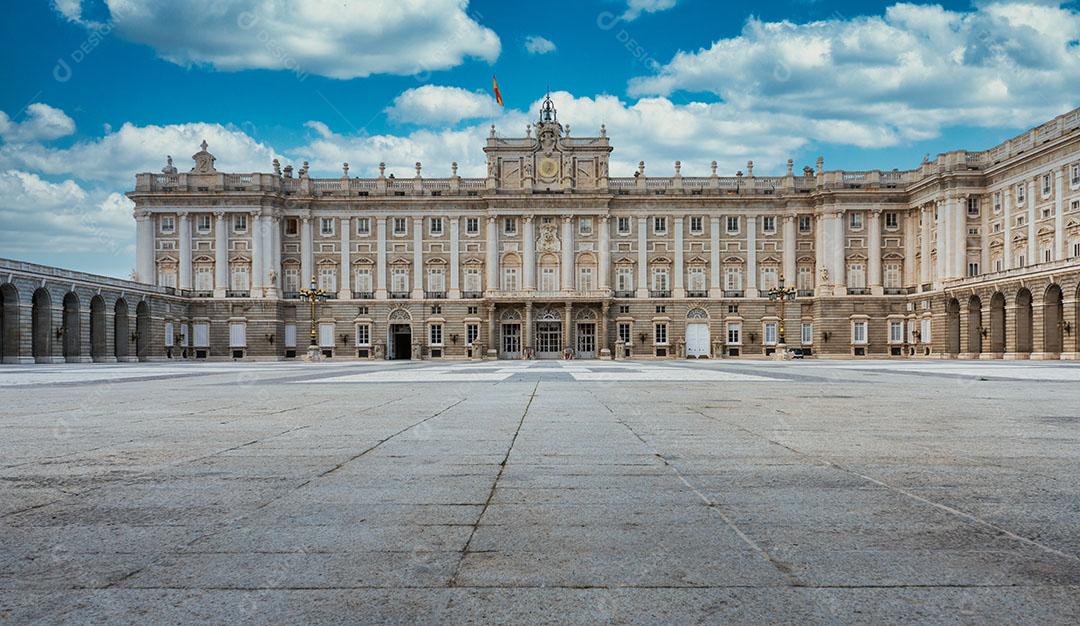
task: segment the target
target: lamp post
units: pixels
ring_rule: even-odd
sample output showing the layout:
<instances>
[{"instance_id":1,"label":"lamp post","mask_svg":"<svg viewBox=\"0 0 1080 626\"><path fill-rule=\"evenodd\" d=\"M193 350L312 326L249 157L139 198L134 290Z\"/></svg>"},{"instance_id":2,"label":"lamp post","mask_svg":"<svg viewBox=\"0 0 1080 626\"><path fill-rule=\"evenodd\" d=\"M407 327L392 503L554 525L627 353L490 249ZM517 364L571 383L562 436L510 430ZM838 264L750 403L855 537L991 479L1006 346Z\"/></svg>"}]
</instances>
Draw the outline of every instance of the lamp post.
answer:
<instances>
[{"instance_id":1,"label":"lamp post","mask_svg":"<svg viewBox=\"0 0 1080 626\"><path fill-rule=\"evenodd\" d=\"M312 277L309 289L300 289L298 293L300 297L309 301L311 314L310 341L308 349L308 360L318 360L320 355L318 347L317 337L316 316L316 303L326 295L324 290L317 287L316 277Z\"/></svg>"},{"instance_id":2,"label":"lamp post","mask_svg":"<svg viewBox=\"0 0 1080 626\"><path fill-rule=\"evenodd\" d=\"M783 275L781 274L778 281L778 286L768 289L768 299L779 302L778 313L779 320L778 333L778 347L781 359L785 356L786 349L785 332L785 318L784 309L786 301L794 301L798 290L794 287L785 287L785 280Z\"/></svg>"}]
</instances>

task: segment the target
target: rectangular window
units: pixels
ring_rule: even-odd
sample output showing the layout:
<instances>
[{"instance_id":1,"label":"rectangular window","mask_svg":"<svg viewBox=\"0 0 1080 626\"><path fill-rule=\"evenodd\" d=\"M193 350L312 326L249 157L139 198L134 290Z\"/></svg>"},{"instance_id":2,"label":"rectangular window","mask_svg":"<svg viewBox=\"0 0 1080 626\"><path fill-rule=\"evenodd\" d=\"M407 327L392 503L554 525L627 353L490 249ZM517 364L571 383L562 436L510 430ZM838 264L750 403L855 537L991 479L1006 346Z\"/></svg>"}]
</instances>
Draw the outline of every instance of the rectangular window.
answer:
<instances>
[{"instance_id":1,"label":"rectangular window","mask_svg":"<svg viewBox=\"0 0 1080 626\"><path fill-rule=\"evenodd\" d=\"M286 218L285 223L284 229L286 235L293 236L297 235L299 232L299 220L296 218Z\"/></svg>"},{"instance_id":2,"label":"rectangular window","mask_svg":"<svg viewBox=\"0 0 1080 626\"><path fill-rule=\"evenodd\" d=\"M320 218L320 234L327 236L334 234L334 218Z\"/></svg>"},{"instance_id":3,"label":"rectangular window","mask_svg":"<svg viewBox=\"0 0 1080 626\"><path fill-rule=\"evenodd\" d=\"M809 215L799 215L799 231L803 233L808 233L811 231L812 223L812 217Z\"/></svg>"},{"instance_id":4,"label":"rectangular window","mask_svg":"<svg viewBox=\"0 0 1080 626\"><path fill-rule=\"evenodd\" d=\"M206 233L210 232L211 228L211 216L208 214L199 214L196 219L196 227L198 231L202 233Z\"/></svg>"},{"instance_id":5,"label":"rectangular window","mask_svg":"<svg viewBox=\"0 0 1080 626\"><path fill-rule=\"evenodd\" d=\"M631 344L631 334L632 330L630 322L619 322L617 326L617 335L619 340L626 344Z\"/></svg>"},{"instance_id":6,"label":"rectangular window","mask_svg":"<svg viewBox=\"0 0 1080 626\"><path fill-rule=\"evenodd\" d=\"M209 324L205 322L198 322L193 324L193 346L199 348L205 348L210 346L209 341Z\"/></svg>"},{"instance_id":7,"label":"rectangular window","mask_svg":"<svg viewBox=\"0 0 1080 626\"><path fill-rule=\"evenodd\" d=\"M578 223L579 227L579 233L586 236L591 235L593 230L593 221L591 217L586 216L580 218Z\"/></svg>"},{"instance_id":8,"label":"rectangular window","mask_svg":"<svg viewBox=\"0 0 1080 626\"><path fill-rule=\"evenodd\" d=\"M1023 204L1025 197L1025 184L1021 183L1016 185L1015 192L1017 204Z\"/></svg>"},{"instance_id":9,"label":"rectangular window","mask_svg":"<svg viewBox=\"0 0 1080 626\"><path fill-rule=\"evenodd\" d=\"M246 322L234 322L229 325L230 348L242 348L246 347Z\"/></svg>"},{"instance_id":10,"label":"rectangular window","mask_svg":"<svg viewBox=\"0 0 1080 626\"><path fill-rule=\"evenodd\" d=\"M548 293L559 291L559 285L557 268L549 267L541 268L540 285L540 291Z\"/></svg>"},{"instance_id":11,"label":"rectangular window","mask_svg":"<svg viewBox=\"0 0 1080 626\"><path fill-rule=\"evenodd\" d=\"M513 235L517 233L516 224L516 219L512 217L508 217L504 219L504 233L508 235Z\"/></svg>"},{"instance_id":12,"label":"rectangular window","mask_svg":"<svg viewBox=\"0 0 1080 626\"><path fill-rule=\"evenodd\" d=\"M294 294L298 292L300 288L300 284L299 269L295 267L285 267L283 275L283 287L286 294Z\"/></svg>"},{"instance_id":13,"label":"rectangular window","mask_svg":"<svg viewBox=\"0 0 1080 626\"><path fill-rule=\"evenodd\" d=\"M726 229L729 234L734 234L739 232L739 218L736 216L728 216L726 219Z\"/></svg>"},{"instance_id":14,"label":"rectangular window","mask_svg":"<svg viewBox=\"0 0 1080 626\"><path fill-rule=\"evenodd\" d=\"M469 267L465 269L464 280L464 291L472 293L478 293L482 291L482 287L481 272L479 268L473 267Z\"/></svg>"},{"instance_id":15,"label":"rectangular window","mask_svg":"<svg viewBox=\"0 0 1080 626\"><path fill-rule=\"evenodd\" d=\"M731 291L738 291L742 289L742 269L739 267L727 267L725 270L725 289Z\"/></svg>"},{"instance_id":16,"label":"rectangular window","mask_svg":"<svg viewBox=\"0 0 1080 626\"><path fill-rule=\"evenodd\" d=\"M898 226L898 213L894 212L885 212L885 225L887 229L896 229Z\"/></svg>"},{"instance_id":17,"label":"rectangular window","mask_svg":"<svg viewBox=\"0 0 1080 626\"><path fill-rule=\"evenodd\" d=\"M968 216L972 217L976 217L979 215L980 203L978 197L969 197L967 204L967 212Z\"/></svg>"},{"instance_id":18,"label":"rectangular window","mask_svg":"<svg viewBox=\"0 0 1080 626\"><path fill-rule=\"evenodd\" d=\"M654 345L667 345L668 341L668 328L667 323L659 322L654 325Z\"/></svg>"},{"instance_id":19,"label":"rectangular window","mask_svg":"<svg viewBox=\"0 0 1080 626\"><path fill-rule=\"evenodd\" d=\"M592 267L578 267L577 286L577 290L583 292L589 292L595 290L595 284Z\"/></svg>"},{"instance_id":20,"label":"rectangular window","mask_svg":"<svg viewBox=\"0 0 1080 626\"><path fill-rule=\"evenodd\" d=\"M853 343L858 344L867 344L867 321L854 321L852 332Z\"/></svg>"},{"instance_id":21,"label":"rectangular window","mask_svg":"<svg viewBox=\"0 0 1080 626\"><path fill-rule=\"evenodd\" d=\"M861 230L863 226L863 214L860 212L853 212L849 214L849 226L851 230Z\"/></svg>"},{"instance_id":22,"label":"rectangular window","mask_svg":"<svg viewBox=\"0 0 1080 626\"><path fill-rule=\"evenodd\" d=\"M688 268L687 273L687 288L689 291L702 293L706 291L706 275L705 268L700 266L693 266Z\"/></svg>"},{"instance_id":23,"label":"rectangular window","mask_svg":"<svg viewBox=\"0 0 1080 626\"><path fill-rule=\"evenodd\" d=\"M443 234L443 219L440 217L431 217L430 220L430 234L434 236L439 236Z\"/></svg>"},{"instance_id":24,"label":"rectangular window","mask_svg":"<svg viewBox=\"0 0 1080 626\"><path fill-rule=\"evenodd\" d=\"M889 342L894 344L903 343L904 337L904 322L901 320L891 320L889 324Z\"/></svg>"},{"instance_id":25,"label":"rectangular window","mask_svg":"<svg viewBox=\"0 0 1080 626\"><path fill-rule=\"evenodd\" d=\"M1070 210L1072 211L1076 211L1080 210L1080 200L1073 200L1070 204Z\"/></svg>"},{"instance_id":26,"label":"rectangular window","mask_svg":"<svg viewBox=\"0 0 1080 626\"><path fill-rule=\"evenodd\" d=\"M762 219L762 229L764 233L776 233L776 220L774 216L764 216Z\"/></svg>"},{"instance_id":27,"label":"rectangular window","mask_svg":"<svg viewBox=\"0 0 1080 626\"><path fill-rule=\"evenodd\" d=\"M396 217L393 220L393 234L398 236L407 234L407 222L406 218Z\"/></svg>"},{"instance_id":28,"label":"rectangular window","mask_svg":"<svg viewBox=\"0 0 1080 626\"><path fill-rule=\"evenodd\" d=\"M357 219L357 234L362 236L366 236L370 234L370 218L362 217Z\"/></svg>"},{"instance_id":29,"label":"rectangular window","mask_svg":"<svg viewBox=\"0 0 1080 626\"><path fill-rule=\"evenodd\" d=\"M900 263L886 263L884 267L884 287L888 289L897 289L901 287L902 273L902 267Z\"/></svg>"},{"instance_id":30,"label":"rectangular window","mask_svg":"<svg viewBox=\"0 0 1080 626\"><path fill-rule=\"evenodd\" d=\"M518 276L518 269L515 267L508 267L503 268L501 289L504 291L516 291L519 289Z\"/></svg>"},{"instance_id":31,"label":"rectangular window","mask_svg":"<svg viewBox=\"0 0 1080 626\"><path fill-rule=\"evenodd\" d=\"M467 323L465 329L466 327L465 340L467 345L472 345L477 339L479 335L479 324L475 323Z\"/></svg>"},{"instance_id":32,"label":"rectangular window","mask_svg":"<svg viewBox=\"0 0 1080 626\"><path fill-rule=\"evenodd\" d=\"M371 329L369 324L356 324L356 330L355 345L362 347L370 346L371 334Z\"/></svg>"},{"instance_id":33,"label":"rectangular window","mask_svg":"<svg viewBox=\"0 0 1080 626\"><path fill-rule=\"evenodd\" d=\"M617 217L617 227L618 233L623 235L631 233L631 221L629 217Z\"/></svg>"},{"instance_id":34,"label":"rectangular window","mask_svg":"<svg viewBox=\"0 0 1080 626\"><path fill-rule=\"evenodd\" d=\"M652 272L652 289L655 291L667 291L669 288L669 273L667 268L655 267Z\"/></svg>"},{"instance_id":35,"label":"rectangular window","mask_svg":"<svg viewBox=\"0 0 1080 626\"><path fill-rule=\"evenodd\" d=\"M443 324L435 323L429 326L429 345L436 346L441 346L443 343Z\"/></svg>"},{"instance_id":36,"label":"rectangular window","mask_svg":"<svg viewBox=\"0 0 1080 626\"><path fill-rule=\"evenodd\" d=\"M692 234L701 234L703 231L703 218L700 216L691 216L690 221L690 230Z\"/></svg>"},{"instance_id":37,"label":"rectangular window","mask_svg":"<svg viewBox=\"0 0 1080 626\"><path fill-rule=\"evenodd\" d=\"M240 265L232 267L230 278L230 289L234 291L245 291L249 290L249 267L246 265Z\"/></svg>"},{"instance_id":38,"label":"rectangular window","mask_svg":"<svg viewBox=\"0 0 1080 626\"><path fill-rule=\"evenodd\" d=\"M993 212L996 214L1001 211L1001 201L1002 197L1000 192L993 194Z\"/></svg>"},{"instance_id":39,"label":"rectangular window","mask_svg":"<svg viewBox=\"0 0 1080 626\"><path fill-rule=\"evenodd\" d=\"M979 263L977 262L969 262L967 270L967 276L972 277L978 276L980 272Z\"/></svg>"},{"instance_id":40,"label":"rectangular window","mask_svg":"<svg viewBox=\"0 0 1080 626\"><path fill-rule=\"evenodd\" d=\"M1080 241L1072 243L1072 257L1080 257Z\"/></svg>"},{"instance_id":41,"label":"rectangular window","mask_svg":"<svg viewBox=\"0 0 1080 626\"><path fill-rule=\"evenodd\" d=\"M409 272L407 268L399 267L393 269L391 277L391 289L393 292L402 293L409 291Z\"/></svg>"},{"instance_id":42,"label":"rectangular window","mask_svg":"<svg viewBox=\"0 0 1080 626\"><path fill-rule=\"evenodd\" d=\"M335 339L334 335L335 331L335 323L320 323L318 327L318 336L320 348L333 348L335 344Z\"/></svg>"},{"instance_id":43,"label":"rectangular window","mask_svg":"<svg viewBox=\"0 0 1080 626\"><path fill-rule=\"evenodd\" d=\"M427 279L428 283L428 291L435 293L445 293L446 288L445 281L445 270L441 267L430 267L428 271Z\"/></svg>"},{"instance_id":44,"label":"rectangular window","mask_svg":"<svg viewBox=\"0 0 1080 626\"><path fill-rule=\"evenodd\" d=\"M866 281L865 266L862 264L850 264L848 270L848 287L852 289L866 289Z\"/></svg>"},{"instance_id":45,"label":"rectangular window","mask_svg":"<svg viewBox=\"0 0 1080 626\"><path fill-rule=\"evenodd\" d=\"M764 324L764 341L765 345L777 345L777 322L768 322Z\"/></svg>"},{"instance_id":46,"label":"rectangular window","mask_svg":"<svg viewBox=\"0 0 1080 626\"><path fill-rule=\"evenodd\" d=\"M737 322L729 322L727 325L727 345L741 345L741 324Z\"/></svg>"},{"instance_id":47,"label":"rectangular window","mask_svg":"<svg viewBox=\"0 0 1080 626\"><path fill-rule=\"evenodd\" d=\"M372 271L368 268L358 268L355 273L354 288L357 293L373 293L373 288Z\"/></svg>"},{"instance_id":48,"label":"rectangular window","mask_svg":"<svg viewBox=\"0 0 1080 626\"><path fill-rule=\"evenodd\" d=\"M803 291L809 291L814 289L814 275L813 268L809 266L799 266L797 272L797 289Z\"/></svg>"},{"instance_id":49,"label":"rectangular window","mask_svg":"<svg viewBox=\"0 0 1080 626\"><path fill-rule=\"evenodd\" d=\"M175 216L160 216L160 231L163 233L171 233L175 232Z\"/></svg>"},{"instance_id":50,"label":"rectangular window","mask_svg":"<svg viewBox=\"0 0 1080 626\"><path fill-rule=\"evenodd\" d=\"M633 267L618 267L616 271L616 290L622 292L628 292L633 291Z\"/></svg>"},{"instance_id":51,"label":"rectangular window","mask_svg":"<svg viewBox=\"0 0 1080 626\"><path fill-rule=\"evenodd\" d=\"M474 217L470 217L466 219L466 233L472 235L479 234L479 219Z\"/></svg>"},{"instance_id":52,"label":"rectangular window","mask_svg":"<svg viewBox=\"0 0 1080 626\"><path fill-rule=\"evenodd\" d=\"M1080 164L1075 164L1071 166L1071 173L1070 182L1072 186L1080 185Z\"/></svg>"},{"instance_id":53,"label":"rectangular window","mask_svg":"<svg viewBox=\"0 0 1080 626\"><path fill-rule=\"evenodd\" d=\"M653 229L655 234L666 234L666 217L662 216L655 216L654 219L654 227Z\"/></svg>"},{"instance_id":54,"label":"rectangular window","mask_svg":"<svg viewBox=\"0 0 1080 626\"><path fill-rule=\"evenodd\" d=\"M809 322L803 322L801 325L801 343L805 345L809 345L813 343L813 323Z\"/></svg>"},{"instance_id":55,"label":"rectangular window","mask_svg":"<svg viewBox=\"0 0 1080 626\"><path fill-rule=\"evenodd\" d=\"M197 291L211 291L213 288L213 267L205 265L199 265L194 268L194 289Z\"/></svg>"},{"instance_id":56,"label":"rectangular window","mask_svg":"<svg viewBox=\"0 0 1080 626\"><path fill-rule=\"evenodd\" d=\"M336 280L337 270L333 267L323 267L318 269L318 287L323 290L329 293L337 291Z\"/></svg>"},{"instance_id":57,"label":"rectangular window","mask_svg":"<svg viewBox=\"0 0 1080 626\"><path fill-rule=\"evenodd\" d=\"M287 323L284 327L284 346L287 348L295 348L297 340L297 327L295 323Z\"/></svg>"},{"instance_id":58,"label":"rectangular window","mask_svg":"<svg viewBox=\"0 0 1080 626\"><path fill-rule=\"evenodd\" d=\"M1052 186L1052 177L1049 173L1042 176L1042 195L1045 197L1050 195Z\"/></svg>"},{"instance_id":59,"label":"rectangular window","mask_svg":"<svg viewBox=\"0 0 1080 626\"><path fill-rule=\"evenodd\" d=\"M932 325L930 318L923 318L921 321L921 325L920 334L921 342L927 344L931 343L932 339L931 335Z\"/></svg>"},{"instance_id":60,"label":"rectangular window","mask_svg":"<svg viewBox=\"0 0 1080 626\"><path fill-rule=\"evenodd\" d=\"M237 214L233 216L233 228L234 232L247 232L247 214Z\"/></svg>"},{"instance_id":61,"label":"rectangular window","mask_svg":"<svg viewBox=\"0 0 1080 626\"><path fill-rule=\"evenodd\" d=\"M761 289L766 291L778 287L778 274L779 276L778 268L774 267L761 267Z\"/></svg>"}]
</instances>

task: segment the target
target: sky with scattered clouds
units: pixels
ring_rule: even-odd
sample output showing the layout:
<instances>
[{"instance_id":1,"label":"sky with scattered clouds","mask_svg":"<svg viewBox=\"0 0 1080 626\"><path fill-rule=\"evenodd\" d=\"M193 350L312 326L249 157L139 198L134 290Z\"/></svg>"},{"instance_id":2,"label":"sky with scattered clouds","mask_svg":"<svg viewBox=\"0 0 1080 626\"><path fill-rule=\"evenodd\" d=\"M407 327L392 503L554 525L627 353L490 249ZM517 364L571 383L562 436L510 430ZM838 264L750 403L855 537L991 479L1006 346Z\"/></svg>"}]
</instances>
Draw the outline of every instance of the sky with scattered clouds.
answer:
<instances>
[{"instance_id":1,"label":"sky with scattered clouds","mask_svg":"<svg viewBox=\"0 0 1080 626\"><path fill-rule=\"evenodd\" d=\"M289 165L309 160L313 175L337 176L347 160L352 175L370 176L384 160L390 172L410 173L417 160L429 176L447 176L453 160L463 176L484 174L483 140L492 122L503 135L521 136L549 90L563 120L578 135L594 134L605 123L613 145L612 175L629 175L642 159L652 175L669 175L678 159L685 175L706 174L713 159L728 176L753 159L756 173L781 173L789 157L801 168L824 154L827 169L911 168L925 155L952 149L982 150L1080 104L1080 5L1032 0L920 3L779 0L768 4L703 0L555 0L527 5L490 0L184 0L53 0L8 6L0 31L11 61L0 66L4 89L0 94L0 256L126 277L134 261L134 225L127 197L136 172L160 170L169 154L185 169L204 138L224 171L268 171L274 157ZM497 106L491 92L491 75L497 75L505 107Z\"/></svg>"}]
</instances>

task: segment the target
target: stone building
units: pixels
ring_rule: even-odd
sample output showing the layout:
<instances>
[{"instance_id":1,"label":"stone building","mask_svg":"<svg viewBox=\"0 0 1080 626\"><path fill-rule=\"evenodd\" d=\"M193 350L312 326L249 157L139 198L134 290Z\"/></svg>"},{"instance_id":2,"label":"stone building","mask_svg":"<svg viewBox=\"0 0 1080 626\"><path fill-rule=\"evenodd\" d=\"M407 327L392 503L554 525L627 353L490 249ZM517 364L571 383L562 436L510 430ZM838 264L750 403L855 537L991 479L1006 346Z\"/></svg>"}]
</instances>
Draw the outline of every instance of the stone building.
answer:
<instances>
[{"instance_id":1,"label":"stone building","mask_svg":"<svg viewBox=\"0 0 1080 626\"><path fill-rule=\"evenodd\" d=\"M486 143L486 178L445 177L427 178L418 162L413 176L351 177L346 163L339 178L318 179L275 162L271 173L220 173L205 141L188 173L168 164L161 172L136 175L137 280L161 290L148 357L289 358L304 354L312 331L320 351L333 358L557 358L571 348L578 358L745 358L795 348L818 357L1076 358L1078 353L1080 249L1080 108L983 152L950 151L906 171L827 171L822 160L797 172L790 160L784 176L755 176L752 163L735 176L684 177L677 161L672 176L650 177L642 161L632 177L610 177L607 169L612 146L603 126L595 136L572 136L549 99L521 138L502 137L492 129ZM5 359L9 358L9 300L25 316L31 305L26 288L4 292ZM297 295L312 279L326 294L312 323L309 305ZM794 299L775 297L782 283ZM26 337L16 340L25 359Z\"/></svg>"}]
</instances>

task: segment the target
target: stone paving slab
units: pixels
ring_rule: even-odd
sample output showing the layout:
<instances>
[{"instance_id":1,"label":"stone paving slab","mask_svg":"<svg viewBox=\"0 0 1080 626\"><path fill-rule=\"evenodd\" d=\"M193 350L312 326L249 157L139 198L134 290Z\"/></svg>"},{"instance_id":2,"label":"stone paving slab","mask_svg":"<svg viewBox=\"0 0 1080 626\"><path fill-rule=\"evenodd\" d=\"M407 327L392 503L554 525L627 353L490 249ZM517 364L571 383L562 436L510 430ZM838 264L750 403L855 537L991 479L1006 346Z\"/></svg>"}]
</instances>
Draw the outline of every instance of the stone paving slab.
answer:
<instances>
[{"instance_id":1,"label":"stone paving slab","mask_svg":"<svg viewBox=\"0 0 1080 626\"><path fill-rule=\"evenodd\" d=\"M1080 392L1080 366L1064 363L808 362L554 362L417 363L383 368L373 363L60 365L0 368L0 623L673 623L1073 623L1080 612Z\"/></svg>"}]
</instances>

